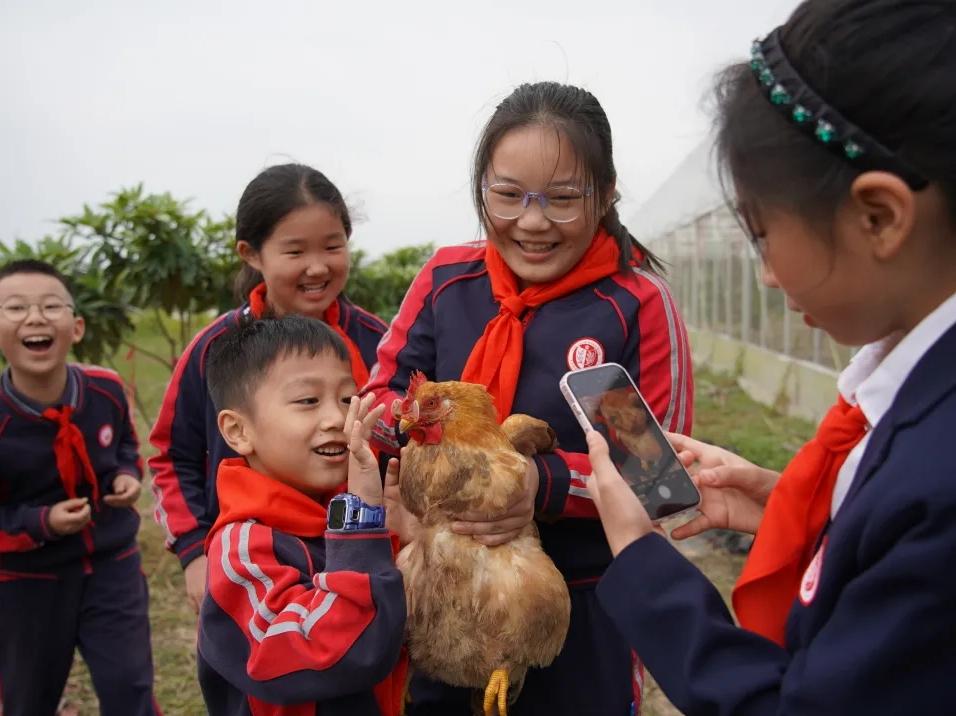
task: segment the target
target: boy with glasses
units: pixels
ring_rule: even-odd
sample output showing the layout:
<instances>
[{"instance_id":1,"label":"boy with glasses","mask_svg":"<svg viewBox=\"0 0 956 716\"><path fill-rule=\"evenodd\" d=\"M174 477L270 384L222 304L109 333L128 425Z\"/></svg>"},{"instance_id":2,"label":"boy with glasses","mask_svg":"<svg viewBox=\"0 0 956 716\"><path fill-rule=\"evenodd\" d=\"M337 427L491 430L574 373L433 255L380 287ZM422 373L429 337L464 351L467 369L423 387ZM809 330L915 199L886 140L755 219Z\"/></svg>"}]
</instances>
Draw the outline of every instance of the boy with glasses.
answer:
<instances>
[{"instance_id":1,"label":"boy with glasses","mask_svg":"<svg viewBox=\"0 0 956 716\"><path fill-rule=\"evenodd\" d=\"M0 695L4 716L54 715L78 647L89 668L103 715L159 714L152 692L153 672L147 611L148 597L136 539L140 519L134 505L140 493L142 467L130 410L120 379L113 371L67 363L68 352L84 335L84 320L78 315L66 280L51 264L25 259L0 267L0 350L8 365L0 376L0 629Z\"/></svg>"}]
</instances>

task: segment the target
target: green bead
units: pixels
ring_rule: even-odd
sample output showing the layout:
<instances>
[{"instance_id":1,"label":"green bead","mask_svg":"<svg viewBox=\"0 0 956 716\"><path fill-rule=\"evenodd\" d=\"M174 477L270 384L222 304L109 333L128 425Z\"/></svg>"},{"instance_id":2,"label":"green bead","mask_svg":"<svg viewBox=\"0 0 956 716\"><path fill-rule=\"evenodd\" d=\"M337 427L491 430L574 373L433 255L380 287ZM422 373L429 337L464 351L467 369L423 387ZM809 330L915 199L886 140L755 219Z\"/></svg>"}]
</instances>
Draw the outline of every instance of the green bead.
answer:
<instances>
[{"instance_id":1,"label":"green bead","mask_svg":"<svg viewBox=\"0 0 956 716\"><path fill-rule=\"evenodd\" d=\"M817 138L824 143L828 143L834 139L836 135L836 130L834 126L825 120L820 120L817 125L815 133Z\"/></svg>"},{"instance_id":2,"label":"green bead","mask_svg":"<svg viewBox=\"0 0 956 716\"><path fill-rule=\"evenodd\" d=\"M755 72L760 72L766 68L765 59L761 56L755 56L750 60L750 65L751 69Z\"/></svg>"},{"instance_id":3,"label":"green bead","mask_svg":"<svg viewBox=\"0 0 956 716\"><path fill-rule=\"evenodd\" d=\"M774 76L772 72L769 68L765 68L759 72L759 77L760 81L766 86L769 87L774 84L775 80Z\"/></svg>"},{"instance_id":4,"label":"green bead","mask_svg":"<svg viewBox=\"0 0 956 716\"><path fill-rule=\"evenodd\" d=\"M793 119L799 124L802 124L811 119L813 115L807 108L801 105L796 105L793 110L792 115Z\"/></svg>"},{"instance_id":5,"label":"green bead","mask_svg":"<svg viewBox=\"0 0 956 716\"><path fill-rule=\"evenodd\" d=\"M791 98L785 88L780 84L776 84L773 88L770 95L771 102L776 105L782 105L791 103Z\"/></svg>"},{"instance_id":6,"label":"green bead","mask_svg":"<svg viewBox=\"0 0 956 716\"><path fill-rule=\"evenodd\" d=\"M850 159L855 159L863 155L865 150L857 143L851 140L844 143L844 149L846 156Z\"/></svg>"}]
</instances>

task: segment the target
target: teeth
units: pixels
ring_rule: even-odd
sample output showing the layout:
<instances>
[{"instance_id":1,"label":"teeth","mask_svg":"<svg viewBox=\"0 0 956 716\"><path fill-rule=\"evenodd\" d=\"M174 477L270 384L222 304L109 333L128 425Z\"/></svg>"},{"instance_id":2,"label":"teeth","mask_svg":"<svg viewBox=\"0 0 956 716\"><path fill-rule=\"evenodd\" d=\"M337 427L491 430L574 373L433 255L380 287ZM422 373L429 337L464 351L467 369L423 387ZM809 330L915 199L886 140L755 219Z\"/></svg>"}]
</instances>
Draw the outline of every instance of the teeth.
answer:
<instances>
[{"instance_id":1,"label":"teeth","mask_svg":"<svg viewBox=\"0 0 956 716\"><path fill-rule=\"evenodd\" d=\"M557 243L539 243L517 242L523 251L530 253L546 253L554 249L557 245Z\"/></svg>"},{"instance_id":2,"label":"teeth","mask_svg":"<svg viewBox=\"0 0 956 716\"><path fill-rule=\"evenodd\" d=\"M39 336L26 337L28 338L23 339L25 343L42 343L49 342L53 339L49 338L51 337Z\"/></svg>"},{"instance_id":3,"label":"teeth","mask_svg":"<svg viewBox=\"0 0 956 716\"><path fill-rule=\"evenodd\" d=\"M344 447L325 447L315 448L313 451L317 454L324 456L334 457L342 455L346 452L346 448Z\"/></svg>"},{"instance_id":4,"label":"teeth","mask_svg":"<svg viewBox=\"0 0 956 716\"><path fill-rule=\"evenodd\" d=\"M317 292L324 291L328 285L327 282L317 286L306 286L304 285L300 288L305 292Z\"/></svg>"}]
</instances>

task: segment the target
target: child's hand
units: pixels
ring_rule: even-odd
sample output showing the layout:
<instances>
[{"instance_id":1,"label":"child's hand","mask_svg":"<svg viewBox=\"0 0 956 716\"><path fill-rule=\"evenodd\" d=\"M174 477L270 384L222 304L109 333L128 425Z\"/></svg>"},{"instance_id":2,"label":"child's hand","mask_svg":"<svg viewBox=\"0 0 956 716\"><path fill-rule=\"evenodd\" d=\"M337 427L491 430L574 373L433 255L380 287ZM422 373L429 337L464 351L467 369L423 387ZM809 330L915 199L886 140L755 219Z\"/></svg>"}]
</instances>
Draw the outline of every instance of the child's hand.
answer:
<instances>
[{"instance_id":1,"label":"child's hand","mask_svg":"<svg viewBox=\"0 0 956 716\"><path fill-rule=\"evenodd\" d=\"M185 568L184 573L184 577L187 599L189 604L197 615L199 613L202 601L206 590L207 568L207 557L203 554L190 561Z\"/></svg>"},{"instance_id":2,"label":"child's hand","mask_svg":"<svg viewBox=\"0 0 956 716\"><path fill-rule=\"evenodd\" d=\"M589 430L586 435L592 469L592 474L587 483L587 488L598 510L612 554L616 556L631 543L655 530L650 517L638 498L624 480L610 459L608 445L603 436L597 430Z\"/></svg>"},{"instance_id":3,"label":"child's hand","mask_svg":"<svg viewBox=\"0 0 956 716\"><path fill-rule=\"evenodd\" d=\"M688 468L697 467L693 479L701 494L701 502L698 508L700 514L688 522L674 529L670 535L675 539L685 539L711 529L730 529L751 534L755 533L763 514L763 510L770 493L779 477L778 473L760 467L724 449L675 433L668 433L667 437L678 452L681 462Z\"/></svg>"},{"instance_id":4,"label":"child's hand","mask_svg":"<svg viewBox=\"0 0 956 716\"><path fill-rule=\"evenodd\" d=\"M370 393L360 400L356 395L351 400L345 422L346 433L349 437L349 451L348 490L362 499L368 505L381 505L383 500L383 490L382 481L375 456L370 447L369 442L373 426L384 412L385 406L381 405L373 410L368 410L375 399L373 394Z\"/></svg>"},{"instance_id":5,"label":"child's hand","mask_svg":"<svg viewBox=\"0 0 956 716\"><path fill-rule=\"evenodd\" d=\"M116 476L112 486L113 494L104 496L103 502L109 506L115 508L122 508L131 506L136 502L140 495L141 491L141 482L132 475L120 473Z\"/></svg>"},{"instance_id":6,"label":"child's hand","mask_svg":"<svg viewBox=\"0 0 956 716\"><path fill-rule=\"evenodd\" d=\"M69 499L53 504L47 516L47 521L50 531L57 536L64 536L74 534L83 529L91 521L91 508L87 497Z\"/></svg>"},{"instance_id":7,"label":"child's hand","mask_svg":"<svg viewBox=\"0 0 956 716\"><path fill-rule=\"evenodd\" d=\"M419 520L405 508L401 499L399 484L399 459L393 458L388 462L384 484L384 503L386 510L386 527L398 536L400 545L404 546L417 537L421 527Z\"/></svg>"}]
</instances>

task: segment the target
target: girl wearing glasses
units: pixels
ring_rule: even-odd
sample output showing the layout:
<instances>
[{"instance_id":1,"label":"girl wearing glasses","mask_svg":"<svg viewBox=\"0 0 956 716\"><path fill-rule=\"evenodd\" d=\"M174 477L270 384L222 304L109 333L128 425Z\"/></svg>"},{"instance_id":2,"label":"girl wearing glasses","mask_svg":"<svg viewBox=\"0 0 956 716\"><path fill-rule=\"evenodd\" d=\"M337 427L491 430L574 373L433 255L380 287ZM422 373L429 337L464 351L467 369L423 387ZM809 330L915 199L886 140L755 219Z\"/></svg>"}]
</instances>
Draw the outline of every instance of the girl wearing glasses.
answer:
<instances>
[{"instance_id":1,"label":"girl wearing glasses","mask_svg":"<svg viewBox=\"0 0 956 716\"><path fill-rule=\"evenodd\" d=\"M323 320L341 336L349 350L355 385L364 385L386 326L380 319L350 302L342 293L349 274L349 239L352 228L348 209L338 189L320 172L304 165L288 164L266 168L245 188L237 209L237 251L244 263L236 285L244 305L214 321L194 338L176 366L150 439L158 452L150 461L157 500L156 517L165 529L170 548L178 555L185 572L187 595L197 613L205 589L206 561L202 548L207 532L219 513L214 481L220 460L235 456L220 436L216 420L217 412L208 395L205 374L205 360L211 344L244 314L252 316L298 314Z\"/></svg>"},{"instance_id":2,"label":"girl wearing glasses","mask_svg":"<svg viewBox=\"0 0 956 716\"><path fill-rule=\"evenodd\" d=\"M544 548L567 579L572 599L571 624L564 650L549 668L530 671L511 714L626 714L641 697L641 667L595 601L594 588L612 558L582 476L591 473L584 436L559 391L559 379L568 370L614 361L629 368L662 425L675 432L690 432L692 416L692 378L686 331L653 256L635 241L618 220L610 125L596 97L577 87L548 82L521 85L496 108L477 146L472 180L474 201L487 240L439 250L415 279L378 352L378 364L367 387L388 405L407 390L412 370L421 370L431 380L464 380L489 386L501 419L512 413L526 413L546 420L556 432L562 451L529 459L525 495L494 521L480 514L462 514L454 529L489 545L505 543L536 517ZM418 677L411 682L408 715L469 713L469 693ZM382 451L397 455L399 444L389 411L376 432Z\"/></svg>"}]
</instances>

